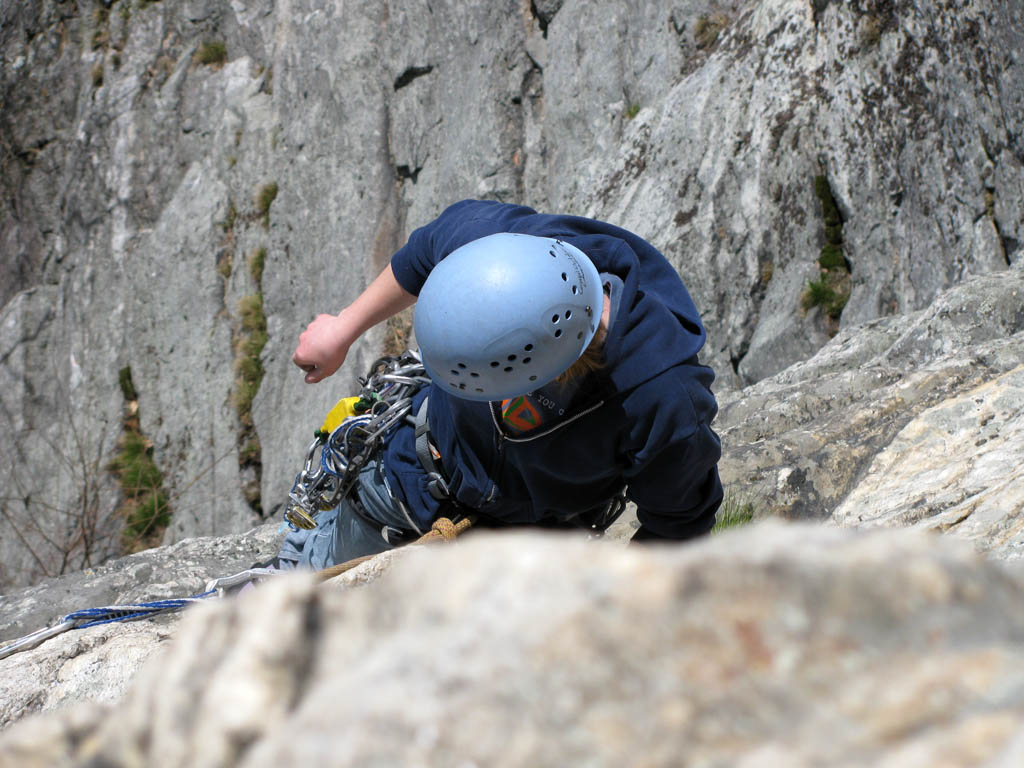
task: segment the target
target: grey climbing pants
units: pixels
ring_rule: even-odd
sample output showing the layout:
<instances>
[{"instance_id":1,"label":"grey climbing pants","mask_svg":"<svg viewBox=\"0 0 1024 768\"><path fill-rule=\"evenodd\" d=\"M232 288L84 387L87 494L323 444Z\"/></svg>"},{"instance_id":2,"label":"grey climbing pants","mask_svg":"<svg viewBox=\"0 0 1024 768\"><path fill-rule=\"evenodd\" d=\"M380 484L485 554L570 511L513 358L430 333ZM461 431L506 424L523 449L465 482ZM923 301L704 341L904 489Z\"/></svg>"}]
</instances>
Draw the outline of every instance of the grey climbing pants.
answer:
<instances>
[{"instance_id":1,"label":"grey climbing pants","mask_svg":"<svg viewBox=\"0 0 1024 768\"><path fill-rule=\"evenodd\" d=\"M285 539L278 556L281 569L301 568L319 570L357 557L374 554L391 549L419 535L411 529L412 523L403 511L400 503L390 493L382 470L374 460L362 469L351 493L333 510L321 512L315 518L317 525L315 529L291 531Z\"/></svg>"}]
</instances>

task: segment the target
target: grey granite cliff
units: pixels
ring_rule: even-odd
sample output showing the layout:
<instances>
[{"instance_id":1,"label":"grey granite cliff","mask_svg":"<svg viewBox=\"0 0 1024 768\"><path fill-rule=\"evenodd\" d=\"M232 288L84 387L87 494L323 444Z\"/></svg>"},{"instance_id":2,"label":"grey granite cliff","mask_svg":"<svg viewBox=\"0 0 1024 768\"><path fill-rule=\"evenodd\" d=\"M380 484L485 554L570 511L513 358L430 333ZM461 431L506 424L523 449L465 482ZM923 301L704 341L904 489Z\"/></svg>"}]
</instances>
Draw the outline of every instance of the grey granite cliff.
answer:
<instances>
[{"instance_id":1,"label":"grey granite cliff","mask_svg":"<svg viewBox=\"0 0 1024 768\"><path fill-rule=\"evenodd\" d=\"M118 550L120 488L106 469L122 437L126 398L118 376L130 368L140 432L151 445L173 515L163 540L244 530L277 511L300 461L309 432L382 347L384 330L372 332L331 386L305 387L289 362L296 334L319 311L335 311L358 294L409 232L458 198L487 197L605 218L648 237L680 268L711 332L705 358L719 371L718 391L737 390L811 356L837 331L927 309L944 290L973 276L1000 273L1019 263L1024 221L1022 16L1017 2L671 2L335 2L246 0L33 0L0 9L0 289L0 414L3 430L0 584L19 584L100 561ZM840 248L851 297L837 318L801 304L827 244ZM268 339L256 355L265 374L248 411L239 413L237 372L247 331L243 303L257 296Z\"/></svg>"}]
</instances>

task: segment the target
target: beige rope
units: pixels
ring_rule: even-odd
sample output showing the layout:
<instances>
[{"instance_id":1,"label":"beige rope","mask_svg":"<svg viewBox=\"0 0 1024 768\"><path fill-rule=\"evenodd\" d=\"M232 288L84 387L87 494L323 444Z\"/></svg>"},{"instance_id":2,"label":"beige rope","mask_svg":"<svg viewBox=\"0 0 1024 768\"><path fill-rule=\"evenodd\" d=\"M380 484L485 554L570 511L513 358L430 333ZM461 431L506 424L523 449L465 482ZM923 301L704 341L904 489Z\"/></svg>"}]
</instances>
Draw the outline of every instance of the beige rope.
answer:
<instances>
[{"instance_id":1,"label":"beige rope","mask_svg":"<svg viewBox=\"0 0 1024 768\"><path fill-rule=\"evenodd\" d=\"M412 544L424 544L441 541L453 541L472 526L475 519L471 517L465 517L455 522L445 516L434 521L430 530ZM318 581L325 581L343 573L375 557L375 555L366 555L317 571L315 575Z\"/></svg>"}]
</instances>

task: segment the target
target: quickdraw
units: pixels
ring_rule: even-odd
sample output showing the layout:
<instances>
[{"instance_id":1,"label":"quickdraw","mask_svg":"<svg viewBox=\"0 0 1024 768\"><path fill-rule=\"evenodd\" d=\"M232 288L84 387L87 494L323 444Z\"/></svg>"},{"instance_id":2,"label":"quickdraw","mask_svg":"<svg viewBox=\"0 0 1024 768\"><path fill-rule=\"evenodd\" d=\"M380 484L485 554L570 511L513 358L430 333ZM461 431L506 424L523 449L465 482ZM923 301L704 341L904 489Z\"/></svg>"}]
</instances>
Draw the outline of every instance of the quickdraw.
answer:
<instances>
[{"instance_id":1,"label":"quickdraw","mask_svg":"<svg viewBox=\"0 0 1024 768\"><path fill-rule=\"evenodd\" d=\"M412 349L400 355L380 358L374 363L367 377L360 379L360 396L341 399L329 413L309 449L303 469L297 476L289 495L284 519L294 527L311 529L316 526L315 516L320 512L334 508L352 488L361 470L379 449L382 438L404 421L416 426L412 412L413 395L430 381L418 353ZM251 582L257 582L282 574L279 570L254 567L236 574L207 582L204 592L189 597L86 609L65 615L55 625L36 631L0 648L0 659L37 646L46 640L64 632L108 623L132 621L181 610L192 604L213 598L222 598ZM473 518L461 516L453 520L442 518L435 521L431 530L423 534L410 519L410 524L421 536L415 543L451 539L473 524ZM318 578L324 580L353 567L370 558L364 556L321 571Z\"/></svg>"},{"instance_id":2,"label":"quickdraw","mask_svg":"<svg viewBox=\"0 0 1024 768\"><path fill-rule=\"evenodd\" d=\"M366 378L360 378L361 392L359 397L342 399L331 412L309 448L303 468L298 474L290 492L284 518L295 529L313 529L316 525L315 517L319 512L333 509L351 490L361 470L377 451L384 436L404 420L414 423L411 414L413 395L430 381L418 353L411 350L397 356L383 357L375 362Z\"/></svg>"},{"instance_id":3,"label":"quickdraw","mask_svg":"<svg viewBox=\"0 0 1024 768\"><path fill-rule=\"evenodd\" d=\"M0 646L0 659L37 647L47 640L70 630L84 629L104 624L135 621L182 610L191 605L205 600L225 597L237 591L246 584L257 583L287 572L281 570L254 567L230 576L212 580L207 583L204 592L185 598L176 598L132 604L105 606L86 609L67 614L52 626L41 629L17 639L5 646ZM428 544L441 541L451 541L474 524L474 517L464 517L455 521L443 517L434 521L432 528L413 543L418 544ZM326 581L361 564L375 556L368 554L314 573L318 581Z\"/></svg>"}]
</instances>

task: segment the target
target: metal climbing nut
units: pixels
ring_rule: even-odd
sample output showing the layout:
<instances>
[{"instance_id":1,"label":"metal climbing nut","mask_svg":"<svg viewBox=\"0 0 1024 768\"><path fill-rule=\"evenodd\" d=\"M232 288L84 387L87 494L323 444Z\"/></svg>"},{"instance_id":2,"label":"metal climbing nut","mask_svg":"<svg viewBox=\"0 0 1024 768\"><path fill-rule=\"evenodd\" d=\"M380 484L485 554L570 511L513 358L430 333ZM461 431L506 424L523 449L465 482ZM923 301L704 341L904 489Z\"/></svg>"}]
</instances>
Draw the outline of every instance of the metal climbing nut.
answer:
<instances>
[{"instance_id":1,"label":"metal climbing nut","mask_svg":"<svg viewBox=\"0 0 1024 768\"><path fill-rule=\"evenodd\" d=\"M313 517L305 512L298 504L292 504L287 509L284 516L286 521L298 528L306 530L311 530L316 527L316 523Z\"/></svg>"}]
</instances>

